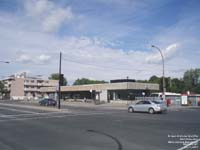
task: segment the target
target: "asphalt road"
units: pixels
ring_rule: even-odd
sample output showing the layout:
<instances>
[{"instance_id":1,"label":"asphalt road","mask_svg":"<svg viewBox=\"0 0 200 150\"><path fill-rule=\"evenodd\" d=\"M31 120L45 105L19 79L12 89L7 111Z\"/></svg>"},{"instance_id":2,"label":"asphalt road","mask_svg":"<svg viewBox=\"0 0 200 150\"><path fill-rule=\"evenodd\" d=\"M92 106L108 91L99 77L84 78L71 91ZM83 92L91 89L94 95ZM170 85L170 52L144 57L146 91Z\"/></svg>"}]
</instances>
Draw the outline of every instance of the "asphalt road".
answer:
<instances>
[{"instance_id":1,"label":"asphalt road","mask_svg":"<svg viewBox=\"0 0 200 150\"><path fill-rule=\"evenodd\" d=\"M183 148L184 144L180 143L180 138L190 138L197 140L200 138L200 132L199 128L200 122L200 109L189 109L171 110L166 114L156 114L152 115L144 113L129 113L125 110L110 110L98 108L98 109L93 108L91 109L79 107L69 107L64 111L43 111L40 109L35 109L10 106L5 106L0 104L0 150L148 150L182 150L187 148ZM199 141L197 145L193 144L193 150L200 149ZM193 142L187 139L188 143L186 145Z\"/></svg>"}]
</instances>

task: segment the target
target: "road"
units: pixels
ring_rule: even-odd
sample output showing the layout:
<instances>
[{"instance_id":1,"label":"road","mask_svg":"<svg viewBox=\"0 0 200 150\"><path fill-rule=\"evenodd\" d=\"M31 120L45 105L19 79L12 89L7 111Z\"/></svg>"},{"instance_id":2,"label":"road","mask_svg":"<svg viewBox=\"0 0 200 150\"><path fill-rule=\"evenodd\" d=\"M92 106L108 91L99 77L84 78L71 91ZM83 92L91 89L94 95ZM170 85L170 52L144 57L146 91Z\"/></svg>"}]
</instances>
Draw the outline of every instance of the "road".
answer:
<instances>
[{"instance_id":1,"label":"road","mask_svg":"<svg viewBox=\"0 0 200 150\"><path fill-rule=\"evenodd\" d=\"M156 114L152 115L144 113L129 113L125 110L96 108L89 109L89 108L67 106L66 105L62 111L54 111L50 109L37 109L29 107L20 107L13 105L4 105L0 102L0 150L81 150L148 150L167 150L188 149L183 147L184 145L180 143L172 143L175 142L180 141L180 137L176 136L193 136L195 140L200 138L200 132L199 128L200 122L200 109L189 109L171 110L166 114ZM194 150L200 149L198 140L196 146L192 146Z\"/></svg>"}]
</instances>

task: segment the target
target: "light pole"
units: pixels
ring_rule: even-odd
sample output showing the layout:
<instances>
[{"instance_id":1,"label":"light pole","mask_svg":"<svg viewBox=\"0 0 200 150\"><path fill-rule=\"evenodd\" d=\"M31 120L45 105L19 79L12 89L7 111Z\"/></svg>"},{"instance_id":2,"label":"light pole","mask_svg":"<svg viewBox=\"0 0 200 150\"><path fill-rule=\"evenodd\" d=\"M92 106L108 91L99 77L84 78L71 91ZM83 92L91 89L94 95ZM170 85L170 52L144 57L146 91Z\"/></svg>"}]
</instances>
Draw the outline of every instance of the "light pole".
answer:
<instances>
[{"instance_id":1,"label":"light pole","mask_svg":"<svg viewBox=\"0 0 200 150\"><path fill-rule=\"evenodd\" d=\"M152 46L152 47L158 50L162 58L163 70L163 99L165 102L165 94L166 90L165 85L165 72L164 59L163 53L162 53L161 49L153 45Z\"/></svg>"}]
</instances>

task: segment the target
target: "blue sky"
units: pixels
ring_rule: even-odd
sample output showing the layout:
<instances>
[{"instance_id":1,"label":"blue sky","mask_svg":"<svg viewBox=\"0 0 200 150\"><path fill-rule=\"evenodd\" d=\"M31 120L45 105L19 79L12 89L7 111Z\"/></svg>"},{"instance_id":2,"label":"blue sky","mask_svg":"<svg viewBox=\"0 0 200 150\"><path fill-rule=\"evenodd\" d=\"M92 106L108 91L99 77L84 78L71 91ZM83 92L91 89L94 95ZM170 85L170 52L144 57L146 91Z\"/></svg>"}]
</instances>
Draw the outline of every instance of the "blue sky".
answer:
<instances>
[{"instance_id":1,"label":"blue sky","mask_svg":"<svg viewBox=\"0 0 200 150\"><path fill-rule=\"evenodd\" d=\"M127 77L137 79L147 79L153 75L162 76L162 71L161 58L157 50L150 47L153 44L157 46L163 51L165 59L166 76L176 77L180 78L187 69L199 67L200 61L199 57L200 51L200 29L200 1L196 0L97 0L4 0L0 0L0 43L1 47L0 52L0 60L7 60L11 61L10 65L1 63L1 67L0 74L2 78L11 74L27 71L31 75L36 75L40 74L47 78L50 73L58 72L58 64L59 52L62 51L63 55L63 72L71 84L75 79L83 77L100 80L108 80L118 78L125 78Z\"/></svg>"}]
</instances>

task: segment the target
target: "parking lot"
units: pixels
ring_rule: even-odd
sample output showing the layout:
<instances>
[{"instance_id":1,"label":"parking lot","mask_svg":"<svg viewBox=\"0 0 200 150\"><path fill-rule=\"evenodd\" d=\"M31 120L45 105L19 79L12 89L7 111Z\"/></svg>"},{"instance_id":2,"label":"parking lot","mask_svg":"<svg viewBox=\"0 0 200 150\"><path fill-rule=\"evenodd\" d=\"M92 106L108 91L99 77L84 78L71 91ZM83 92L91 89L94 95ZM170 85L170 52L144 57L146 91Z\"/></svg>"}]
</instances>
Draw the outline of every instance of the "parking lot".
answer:
<instances>
[{"instance_id":1,"label":"parking lot","mask_svg":"<svg viewBox=\"0 0 200 150\"><path fill-rule=\"evenodd\" d=\"M155 114L153 115L145 113L128 113L126 109L105 109L102 107L93 107L91 108L79 106L74 107L72 106L66 106L61 110L51 107L41 107L33 106L29 104L25 105L10 104L0 103L0 149L3 150L80 150L134 150L174 150L193 149L195 150L200 149L199 144L199 140L200 132L199 128L200 120L200 109L196 108L178 109L171 109L165 114ZM183 141L188 143L183 144ZM192 145L191 142L195 142Z\"/></svg>"}]
</instances>

